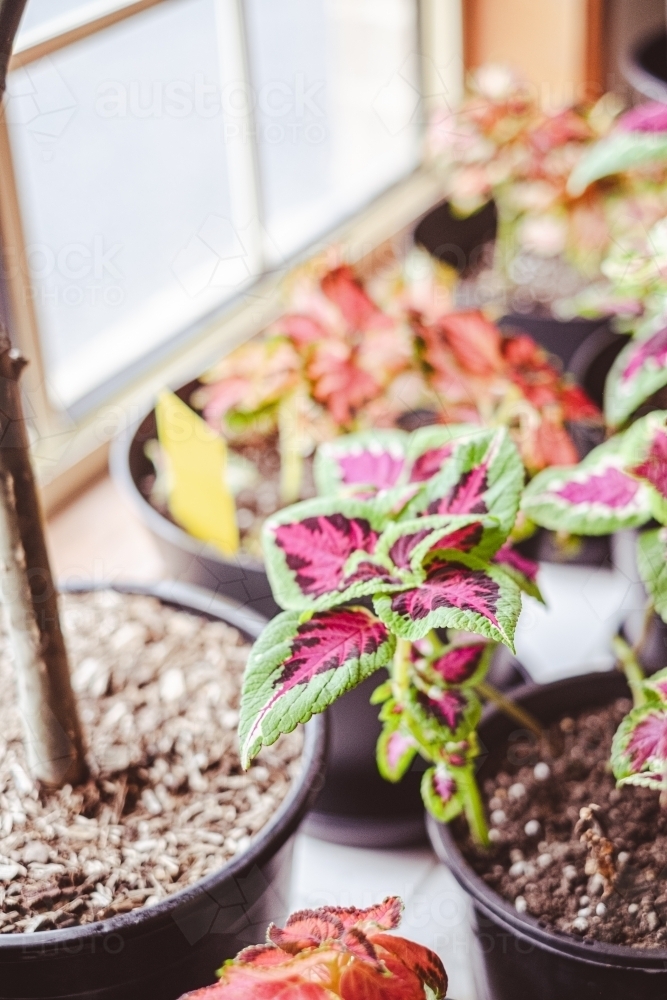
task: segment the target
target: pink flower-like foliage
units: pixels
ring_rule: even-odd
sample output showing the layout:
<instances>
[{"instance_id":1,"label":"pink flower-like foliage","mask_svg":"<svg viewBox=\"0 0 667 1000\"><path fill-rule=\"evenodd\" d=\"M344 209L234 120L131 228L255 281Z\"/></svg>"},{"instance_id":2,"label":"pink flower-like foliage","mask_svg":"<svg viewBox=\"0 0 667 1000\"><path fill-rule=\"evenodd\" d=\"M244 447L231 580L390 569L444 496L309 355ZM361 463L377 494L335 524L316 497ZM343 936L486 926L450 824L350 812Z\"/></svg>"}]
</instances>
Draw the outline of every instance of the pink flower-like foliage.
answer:
<instances>
[{"instance_id":1,"label":"pink flower-like foliage","mask_svg":"<svg viewBox=\"0 0 667 1000\"><path fill-rule=\"evenodd\" d=\"M430 697L423 692L418 692L418 701L424 711L441 725L445 726L455 732L462 721L467 703L466 696L457 690L450 689L441 692L437 697Z\"/></svg>"},{"instance_id":2,"label":"pink flower-like foliage","mask_svg":"<svg viewBox=\"0 0 667 1000\"><path fill-rule=\"evenodd\" d=\"M427 948L387 932L398 927L403 903L396 897L388 897L383 903L365 910L353 908L329 907L295 913L287 921L284 929L271 925L268 931L266 945L247 948L224 966L219 983L187 995L189 1000L345 1000L424 1000L426 986L437 1000L444 998L447 990L447 976L439 958Z\"/></svg>"},{"instance_id":3,"label":"pink flower-like foliage","mask_svg":"<svg viewBox=\"0 0 667 1000\"><path fill-rule=\"evenodd\" d=\"M619 509L627 506L632 503L639 489L639 483L630 476L614 466L610 466L601 473L594 473L582 482L574 481L568 483L555 491L555 495L573 504L598 503L614 509Z\"/></svg>"},{"instance_id":4,"label":"pink flower-like foliage","mask_svg":"<svg viewBox=\"0 0 667 1000\"><path fill-rule=\"evenodd\" d=\"M619 120L618 127L626 131L645 132L652 133L667 132L667 105L661 102L655 101L641 104L625 113Z\"/></svg>"},{"instance_id":5,"label":"pink flower-like foliage","mask_svg":"<svg viewBox=\"0 0 667 1000\"><path fill-rule=\"evenodd\" d=\"M376 452L370 449L366 449L360 452L337 456L336 460L342 472L342 481L345 485L368 484L380 489L388 489L396 484L404 468L404 461L402 457L393 455L388 451Z\"/></svg>"}]
</instances>

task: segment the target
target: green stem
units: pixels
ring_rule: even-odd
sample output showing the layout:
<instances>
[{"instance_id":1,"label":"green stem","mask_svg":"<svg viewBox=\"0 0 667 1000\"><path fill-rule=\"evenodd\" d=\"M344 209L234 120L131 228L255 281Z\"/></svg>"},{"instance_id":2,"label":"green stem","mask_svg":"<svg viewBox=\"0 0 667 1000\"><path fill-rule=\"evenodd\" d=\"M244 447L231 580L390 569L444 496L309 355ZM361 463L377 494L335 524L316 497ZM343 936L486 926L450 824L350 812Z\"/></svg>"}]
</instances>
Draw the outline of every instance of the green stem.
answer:
<instances>
[{"instance_id":1,"label":"green stem","mask_svg":"<svg viewBox=\"0 0 667 1000\"><path fill-rule=\"evenodd\" d=\"M393 678L396 688L396 692L397 700L400 700L402 695L409 689L410 683L410 665L412 644L409 640L398 638L393 663Z\"/></svg>"},{"instance_id":2,"label":"green stem","mask_svg":"<svg viewBox=\"0 0 667 1000\"><path fill-rule=\"evenodd\" d=\"M292 393L280 401L278 409L279 448L281 464L280 473L280 493L282 504L288 505L297 501L300 497L303 474L303 456L301 452L298 423L296 394Z\"/></svg>"},{"instance_id":3,"label":"green stem","mask_svg":"<svg viewBox=\"0 0 667 1000\"><path fill-rule=\"evenodd\" d=\"M531 731L540 739L544 737L544 732L538 721L529 713L513 702L487 682L480 682L475 685L476 690L482 697L498 706L505 714L514 719L527 729Z\"/></svg>"},{"instance_id":4,"label":"green stem","mask_svg":"<svg viewBox=\"0 0 667 1000\"><path fill-rule=\"evenodd\" d=\"M633 646L633 652L638 659L647 640L652 619L655 612L653 603L649 601L646 606L642 623L642 627L636 641Z\"/></svg>"},{"instance_id":5,"label":"green stem","mask_svg":"<svg viewBox=\"0 0 667 1000\"><path fill-rule=\"evenodd\" d=\"M611 644L619 664L625 675L632 693L634 705L638 707L644 703L646 699L643 687L643 683L645 679L645 673L639 662L636 649L632 648L621 636L615 636Z\"/></svg>"},{"instance_id":6,"label":"green stem","mask_svg":"<svg viewBox=\"0 0 667 1000\"><path fill-rule=\"evenodd\" d=\"M471 834L476 843L486 848L490 845L489 833L482 800L472 766L468 765L462 768L452 769L455 773L456 782L463 798L465 814L468 822Z\"/></svg>"}]
</instances>

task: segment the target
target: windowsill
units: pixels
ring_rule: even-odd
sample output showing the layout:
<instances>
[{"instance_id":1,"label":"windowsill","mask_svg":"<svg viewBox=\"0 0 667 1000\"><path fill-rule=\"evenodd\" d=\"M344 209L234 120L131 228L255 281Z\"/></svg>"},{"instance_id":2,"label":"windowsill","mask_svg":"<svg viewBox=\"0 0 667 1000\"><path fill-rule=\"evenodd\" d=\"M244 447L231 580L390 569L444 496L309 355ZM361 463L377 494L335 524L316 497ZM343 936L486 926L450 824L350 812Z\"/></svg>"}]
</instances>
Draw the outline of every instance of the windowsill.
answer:
<instances>
[{"instance_id":1,"label":"windowsill","mask_svg":"<svg viewBox=\"0 0 667 1000\"><path fill-rule=\"evenodd\" d=\"M50 513L63 507L92 480L101 475L106 467L109 440L127 425L135 422L150 408L159 389L166 385L178 387L199 375L236 346L253 336L279 315L284 308L282 285L289 272L278 271L264 277L243 295L240 301L217 317L204 323L189 340L160 361L149 373L138 378L115 397L77 424L63 416L59 429L35 442L34 456L46 510ZM383 244L394 242L404 236L408 239L414 221L442 196L441 182L434 170L425 165L377 199L372 204L303 255L300 262L319 253L328 245L338 245L345 260L360 266L374 256Z\"/></svg>"}]
</instances>

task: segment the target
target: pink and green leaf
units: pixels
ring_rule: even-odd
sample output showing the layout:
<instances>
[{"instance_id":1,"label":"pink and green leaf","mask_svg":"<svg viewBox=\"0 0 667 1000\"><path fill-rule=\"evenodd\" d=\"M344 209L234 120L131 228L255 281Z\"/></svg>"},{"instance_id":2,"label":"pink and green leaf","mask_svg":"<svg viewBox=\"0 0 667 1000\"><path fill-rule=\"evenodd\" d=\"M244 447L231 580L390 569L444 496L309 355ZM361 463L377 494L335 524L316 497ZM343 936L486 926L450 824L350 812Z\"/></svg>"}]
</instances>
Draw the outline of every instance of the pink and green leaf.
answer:
<instances>
[{"instance_id":1,"label":"pink and green leaf","mask_svg":"<svg viewBox=\"0 0 667 1000\"><path fill-rule=\"evenodd\" d=\"M404 581L392 575L392 566L375 558L377 543L386 519L373 503L350 498L325 497L303 502L282 510L266 521L263 533L263 545L268 575L275 599L284 609L300 611L327 608L384 590L391 590L404 585Z\"/></svg>"},{"instance_id":2,"label":"pink and green leaf","mask_svg":"<svg viewBox=\"0 0 667 1000\"><path fill-rule=\"evenodd\" d=\"M499 568L461 553L455 559L436 557L427 565L425 578L419 586L390 594L382 594L374 596L374 606L378 615L397 636L415 641L424 637L432 628L452 628L472 632L503 643L513 650L513 638L521 606L521 593L515 582Z\"/></svg>"},{"instance_id":3,"label":"pink and green leaf","mask_svg":"<svg viewBox=\"0 0 667 1000\"><path fill-rule=\"evenodd\" d=\"M469 687L458 687L438 688L434 687L428 691L411 688L408 699L411 727L417 726L423 742L441 747L448 743L459 741L468 737L479 721L481 714L481 704L473 689Z\"/></svg>"},{"instance_id":4,"label":"pink and green leaf","mask_svg":"<svg viewBox=\"0 0 667 1000\"><path fill-rule=\"evenodd\" d=\"M640 526L650 519L649 489L628 472L623 437L619 435L595 449L579 465L549 468L538 474L525 489L521 505L523 511L532 521L546 528L584 535L603 535L625 528Z\"/></svg>"},{"instance_id":5,"label":"pink and green leaf","mask_svg":"<svg viewBox=\"0 0 667 1000\"><path fill-rule=\"evenodd\" d=\"M390 523L378 540L376 556L379 560L387 561L398 570L421 574L422 563L428 555L436 551L460 551L481 558L496 551L498 540L498 523L495 518L476 515L442 515L436 514Z\"/></svg>"},{"instance_id":6,"label":"pink and green leaf","mask_svg":"<svg viewBox=\"0 0 667 1000\"><path fill-rule=\"evenodd\" d=\"M497 520L499 527L496 549L498 548L514 524L524 480L524 468L518 452L504 427L493 431L486 430L457 442L450 457L437 475L426 483L423 489L408 505L403 516L405 519L423 515L489 515Z\"/></svg>"},{"instance_id":7,"label":"pink and green leaf","mask_svg":"<svg viewBox=\"0 0 667 1000\"><path fill-rule=\"evenodd\" d=\"M607 377L605 388L604 407L607 420L611 426L618 426L624 423L638 407L656 392L667 384L667 326L662 328L641 339L633 339L618 355Z\"/></svg>"},{"instance_id":8,"label":"pink and green leaf","mask_svg":"<svg viewBox=\"0 0 667 1000\"><path fill-rule=\"evenodd\" d=\"M537 582L537 576L539 569L539 564L523 556L508 542L500 548L493 558L493 562L500 566L507 575L511 577L520 589L525 593L541 602L545 603Z\"/></svg>"},{"instance_id":9,"label":"pink and green leaf","mask_svg":"<svg viewBox=\"0 0 667 1000\"><path fill-rule=\"evenodd\" d=\"M462 795L458 789L455 777L444 765L427 769L423 776L421 786L421 792L425 807L436 820L442 823L449 823L463 811L464 804Z\"/></svg>"},{"instance_id":10,"label":"pink and green leaf","mask_svg":"<svg viewBox=\"0 0 667 1000\"><path fill-rule=\"evenodd\" d=\"M667 623L667 528L662 528L644 532L639 535L637 550L637 557L639 573L657 613Z\"/></svg>"},{"instance_id":11,"label":"pink and green leaf","mask_svg":"<svg viewBox=\"0 0 667 1000\"><path fill-rule=\"evenodd\" d=\"M483 679L488 669L489 663L495 647L493 643L483 642L447 646L438 656L428 661L428 669L434 672L447 686L455 686L474 685Z\"/></svg>"},{"instance_id":12,"label":"pink and green leaf","mask_svg":"<svg viewBox=\"0 0 667 1000\"><path fill-rule=\"evenodd\" d=\"M629 463L628 471L648 487L648 502L651 513L660 523L667 524L667 414L663 411L654 411L637 421L624 436L626 452Z\"/></svg>"},{"instance_id":13,"label":"pink and green leaf","mask_svg":"<svg viewBox=\"0 0 667 1000\"><path fill-rule=\"evenodd\" d=\"M667 704L658 700L650 700L635 708L625 717L613 739L611 760L613 773L619 785L632 784L659 790L667 790Z\"/></svg>"},{"instance_id":14,"label":"pink and green leaf","mask_svg":"<svg viewBox=\"0 0 667 1000\"><path fill-rule=\"evenodd\" d=\"M314 467L315 481L319 495L335 494L342 490L355 491L363 490L374 491L390 489L406 480L406 452L410 435L400 430L378 429L347 435L321 445L317 450Z\"/></svg>"},{"instance_id":15,"label":"pink and green leaf","mask_svg":"<svg viewBox=\"0 0 667 1000\"><path fill-rule=\"evenodd\" d=\"M405 732L398 726L386 723L377 743L376 756L378 770L383 778L391 782L398 782L403 777L410 767L417 752L417 742L410 734Z\"/></svg>"},{"instance_id":16,"label":"pink and green leaf","mask_svg":"<svg viewBox=\"0 0 667 1000\"><path fill-rule=\"evenodd\" d=\"M318 612L304 622L296 611L282 612L268 624L252 648L244 678L239 729L239 737L243 766L247 766L263 745L270 745L283 733L291 732L298 724L308 721L313 714L323 711L340 696L390 661L395 648L395 639L371 612L361 607L347 607L343 609Z\"/></svg>"},{"instance_id":17,"label":"pink and green leaf","mask_svg":"<svg viewBox=\"0 0 667 1000\"><path fill-rule=\"evenodd\" d=\"M423 427L414 432L409 438L407 460L409 481L415 483L426 482L438 474L452 454L455 446L460 440L480 434L480 428L470 424L448 424Z\"/></svg>"}]
</instances>

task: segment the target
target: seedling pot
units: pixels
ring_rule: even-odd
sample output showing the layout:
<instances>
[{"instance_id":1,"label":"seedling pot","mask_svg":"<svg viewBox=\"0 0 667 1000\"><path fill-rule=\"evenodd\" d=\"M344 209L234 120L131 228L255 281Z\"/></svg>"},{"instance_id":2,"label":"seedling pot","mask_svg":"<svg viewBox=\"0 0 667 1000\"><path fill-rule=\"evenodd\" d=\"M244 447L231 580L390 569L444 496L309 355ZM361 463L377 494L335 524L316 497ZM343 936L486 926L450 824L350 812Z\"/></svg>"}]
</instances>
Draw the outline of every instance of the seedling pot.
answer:
<instances>
[{"instance_id":1,"label":"seedling pot","mask_svg":"<svg viewBox=\"0 0 667 1000\"><path fill-rule=\"evenodd\" d=\"M591 941L585 942L567 934L557 934L542 926L531 916L518 914L513 906L488 887L465 860L449 828L429 819L427 823L430 837L437 854L448 866L459 883L472 898L474 914L474 934L485 981L480 985L480 1000L516 1000L520 997L543 1000L560 1000L570 996L583 1000L661 1000L667 995L667 951L662 949L643 950ZM513 692L513 698L544 723L550 723L562 715L605 705L629 693L624 677L618 672L585 675L543 686L528 685ZM509 751L511 734L516 731L516 724L493 708L486 713L479 730L481 742L488 752L477 777L482 781Z\"/></svg>"},{"instance_id":2,"label":"seedling pot","mask_svg":"<svg viewBox=\"0 0 667 1000\"><path fill-rule=\"evenodd\" d=\"M186 991L211 983L219 966L247 945L264 940L267 924L286 917L294 836L320 785L326 738L324 717L316 716L306 728L302 770L282 805L244 851L212 875L150 907L99 922L66 929L28 934L0 935L0 999L12 1000L175 1000ZM249 639L256 638L265 622L258 616L187 584L165 582L151 587L110 585L78 586L73 590L111 589L153 596L172 607L232 624Z\"/></svg>"},{"instance_id":3,"label":"seedling pot","mask_svg":"<svg viewBox=\"0 0 667 1000\"><path fill-rule=\"evenodd\" d=\"M448 201L443 201L428 211L416 225L413 237L416 244L422 247L438 260L452 267L461 274L474 273L482 263L482 256L485 246L495 239L498 219L496 205L492 200L470 216L461 218L454 214Z\"/></svg>"}]
</instances>

